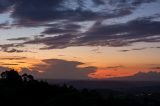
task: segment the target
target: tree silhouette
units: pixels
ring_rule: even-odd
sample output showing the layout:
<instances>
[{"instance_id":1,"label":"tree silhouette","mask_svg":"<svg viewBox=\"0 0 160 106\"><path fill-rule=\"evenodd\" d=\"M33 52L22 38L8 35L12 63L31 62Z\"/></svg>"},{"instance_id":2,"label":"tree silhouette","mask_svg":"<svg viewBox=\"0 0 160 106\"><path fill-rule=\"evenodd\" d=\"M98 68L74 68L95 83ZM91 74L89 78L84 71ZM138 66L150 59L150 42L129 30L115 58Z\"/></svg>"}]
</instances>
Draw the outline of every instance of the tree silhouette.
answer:
<instances>
[{"instance_id":1,"label":"tree silhouette","mask_svg":"<svg viewBox=\"0 0 160 106\"><path fill-rule=\"evenodd\" d=\"M21 82L22 80L21 76L18 74L18 72L13 69L12 70L3 72L1 73L1 77L4 81L5 80L13 82Z\"/></svg>"},{"instance_id":2,"label":"tree silhouette","mask_svg":"<svg viewBox=\"0 0 160 106\"><path fill-rule=\"evenodd\" d=\"M31 75L29 75L25 73L22 75L22 80L25 82L33 81L34 79L35 78Z\"/></svg>"},{"instance_id":3,"label":"tree silhouette","mask_svg":"<svg viewBox=\"0 0 160 106\"><path fill-rule=\"evenodd\" d=\"M22 76L22 80L25 82L27 82L27 78L28 76L25 72Z\"/></svg>"},{"instance_id":4,"label":"tree silhouette","mask_svg":"<svg viewBox=\"0 0 160 106\"><path fill-rule=\"evenodd\" d=\"M2 72L1 74L1 78L4 79L8 78L7 77L6 73L8 72Z\"/></svg>"}]
</instances>

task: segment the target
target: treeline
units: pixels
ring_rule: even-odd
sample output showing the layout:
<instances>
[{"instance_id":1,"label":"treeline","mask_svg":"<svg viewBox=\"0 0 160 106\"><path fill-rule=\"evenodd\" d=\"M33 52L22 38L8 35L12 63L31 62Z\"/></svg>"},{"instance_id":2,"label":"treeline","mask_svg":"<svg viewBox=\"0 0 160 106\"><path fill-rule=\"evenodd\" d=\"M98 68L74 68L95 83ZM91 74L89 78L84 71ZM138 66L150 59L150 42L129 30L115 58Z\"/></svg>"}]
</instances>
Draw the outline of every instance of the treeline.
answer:
<instances>
[{"instance_id":1,"label":"treeline","mask_svg":"<svg viewBox=\"0 0 160 106\"><path fill-rule=\"evenodd\" d=\"M160 106L160 94L150 95L141 96L125 94L117 94L113 92L109 92L105 95L101 93L97 93L97 91L85 89L81 90L77 90L77 89L71 86L65 85L65 84L61 86L59 85L51 85L46 82L42 81L39 81L35 80L33 76L27 74L19 75L17 71L13 70L9 70L11 71L6 71L1 73L0 86L0 106Z\"/></svg>"},{"instance_id":2,"label":"treeline","mask_svg":"<svg viewBox=\"0 0 160 106\"><path fill-rule=\"evenodd\" d=\"M74 106L82 106L89 105L96 106L103 105L100 103L103 103L103 100L100 95L93 91L90 91L86 89L80 91L71 86L63 85L50 85L46 82L42 81L36 81L32 75L24 74L20 76L17 71L13 70L9 70L11 71L6 71L1 73L0 88L0 106L13 106L11 105L18 106Z\"/></svg>"}]
</instances>

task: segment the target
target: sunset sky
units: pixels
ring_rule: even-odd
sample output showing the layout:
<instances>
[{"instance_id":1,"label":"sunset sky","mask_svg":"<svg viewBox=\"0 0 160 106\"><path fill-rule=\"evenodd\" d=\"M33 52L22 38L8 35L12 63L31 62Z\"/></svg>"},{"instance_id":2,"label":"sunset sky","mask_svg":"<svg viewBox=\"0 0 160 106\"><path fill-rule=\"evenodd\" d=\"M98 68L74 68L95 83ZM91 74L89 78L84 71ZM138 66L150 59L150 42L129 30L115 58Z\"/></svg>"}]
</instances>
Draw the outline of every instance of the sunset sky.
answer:
<instances>
[{"instance_id":1,"label":"sunset sky","mask_svg":"<svg viewBox=\"0 0 160 106\"><path fill-rule=\"evenodd\" d=\"M160 71L160 0L0 0L0 70L3 71L10 68L14 68L20 72L25 72L30 73L40 78L72 79L102 79L114 77L129 76L139 72Z\"/></svg>"}]
</instances>

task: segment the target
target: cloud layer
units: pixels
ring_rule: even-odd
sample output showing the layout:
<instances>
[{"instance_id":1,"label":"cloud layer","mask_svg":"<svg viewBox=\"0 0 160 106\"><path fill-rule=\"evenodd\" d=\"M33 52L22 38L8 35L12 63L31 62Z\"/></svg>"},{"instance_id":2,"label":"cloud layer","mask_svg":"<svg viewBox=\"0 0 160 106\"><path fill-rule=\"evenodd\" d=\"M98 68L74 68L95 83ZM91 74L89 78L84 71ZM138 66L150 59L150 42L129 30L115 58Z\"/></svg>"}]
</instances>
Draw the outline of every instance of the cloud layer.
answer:
<instances>
[{"instance_id":1,"label":"cloud layer","mask_svg":"<svg viewBox=\"0 0 160 106\"><path fill-rule=\"evenodd\" d=\"M148 43L155 42L159 42L160 40L160 32L159 28L160 26L160 22L158 21L153 21L149 19L135 19L137 20L130 21L126 23L117 24L113 25L103 25L102 23L98 22L93 25L89 30L83 33L73 33L77 30L70 32L71 30L58 29L60 30L52 29L49 29L45 32L51 33L53 30L53 33L55 33L59 31L61 33L66 32L66 34L62 34L54 37L48 37L37 39L31 40L24 43L27 44L44 44L48 47L42 48L45 49L59 49L68 47L73 46L108 46L115 47L128 46L132 44L132 43L143 42L150 42ZM61 30L62 30L64 31L60 31Z\"/></svg>"},{"instance_id":2,"label":"cloud layer","mask_svg":"<svg viewBox=\"0 0 160 106\"><path fill-rule=\"evenodd\" d=\"M105 46L118 47L131 45L132 43L143 42L160 42L160 35L159 37L160 32L158 28L160 27L160 22L152 20L156 17L159 17L159 14L154 14L155 16L145 17L140 16L141 18L131 20L127 22L119 23L111 25L104 22L109 19L123 18L132 14L136 11L137 8L144 4L156 2L156 0L140 0L142 1L134 0L92 0L43 0L0 0L0 12L2 13L6 12L10 12L10 16L13 20L12 25L10 26L25 27L43 27L44 31L39 33L46 35L55 35L53 36L49 36L41 38L30 39L26 37L10 39L7 39L11 41L15 41L19 40L26 41L21 44L43 44L46 46L40 49L60 49L73 46ZM86 28L86 25L82 22L93 23L89 28ZM14 51L13 49L8 52L17 51L14 47Z\"/></svg>"}]
</instances>

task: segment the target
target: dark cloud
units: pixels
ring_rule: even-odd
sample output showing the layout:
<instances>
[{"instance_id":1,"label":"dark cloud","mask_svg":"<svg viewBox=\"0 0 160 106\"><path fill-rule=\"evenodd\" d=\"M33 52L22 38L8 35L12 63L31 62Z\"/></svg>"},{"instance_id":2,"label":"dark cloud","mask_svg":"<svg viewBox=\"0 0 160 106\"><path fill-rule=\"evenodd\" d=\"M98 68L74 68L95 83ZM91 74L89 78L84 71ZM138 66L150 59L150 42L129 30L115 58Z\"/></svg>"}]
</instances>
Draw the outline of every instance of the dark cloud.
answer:
<instances>
[{"instance_id":1,"label":"dark cloud","mask_svg":"<svg viewBox=\"0 0 160 106\"><path fill-rule=\"evenodd\" d=\"M9 22L3 22L5 23L0 23L0 29L10 29L11 27L9 24Z\"/></svg>"},{"instance_id":2,"label":"dark cloud","mask_svg":"<svg viewBox=\"0 0 160 106\"><path fill-rule=\"evenodd\" d=\"M160 69L160 67L152 67L152 69Z\"/></svg>"},{"instance_id":3,"label":"dark cloud","mask_svg":"<svg viewBox=\"0 0 160 106\"><path fill-rule=\"evenodd\" d=\"M82 43L82 44L87 42L89 46L90 45L99 45L104 46L102 45L115 46L124 46L128 45L132 43L139 42L159 42L160 40L160 36L157 36L160 34L160 30L157 28L160 27L160 22L156 21L146 20L141 19L137 19L137 20L130 21L126 23L111 25L103 25L99 23L96 23L90 30L85 33L86 36L82 37L81 36L80 43ZM156 36L158 37L155 37Z\"/></svg>"},{"instance_id":4,"label":"dark cloud","mask_svg":"<svg viewBox=\"0 0 160 106\"><path fill-rule=\"evenodd\" d=\"M25 52L29 52L31 51L17 49L17 48L24 47L24 44L20 43L12 43L10 44L6 44L0 45L0 49L1 47L0 51L6 52L9 53L16 53L14 52L18 53Z\"/></svg>"},{"instance_id":5,"label":"dark cloud","mask_svg":"<svg viewBox=\"0 0 160 106\"><path fill-rule=\"evenodd\" d=\"M57 17L58 13L57 15L56 8L60 7L60 3L61 4L63 0L16 0L14 10L12 16L14 18L21 24L23 25L24 24L38 24L38 22L42 22L42 24L45 20L45 22L48 21L52 20L52 19Z\"/></svg>"},{"instance_id":6,"label":"dark cloud","mask_svg":"<svg viewBox=\"0 0 160 106\"><path fill-rule=\"evenodd\" d=\"M55 26L45 29L45 31L41 33L46 34L57 34L70 33L75 33L80 32L79 29L80 31L81 26L77 24L68 24L64 25L61 25Z\"/></svg>"},{"instance_id":7,"label":"dark cloud","mask_svg":"<svg viewBox=\"0 0 160 106\"><path fill-rule=\"evenodd\" d=\"M130 21L126 23L111 25L103 25L99 23L96 23L90 30L86 32L84 37L82 37L79 39L79 43L84 44L92 45L96 45L105 46L105 45L112 46L126 46L132 44L130 43L141 42L159 42L160 40L160 35L159 37L160 32L158 28L159 26L160 28L160 22L148 20L138 19L136 20Z\"/></svg>"},{"instance_id":8,"label":"dark cloud","mask_svg":"<svg viewBox=\"0 0 160 106\"><path fill-rule=\"evenodd\" d=\"M100 68L102 70L112 70L116 71L120 68L125 68L125 66L121 65L117 65L113 66L109 66Z\"/></svg>"},{"instance_id":9,"label":"dark cloud","mask_svg":"<svg viewBox=\"0 0 160 106\"><path fill-rule=\"evenodd\" d=\"M106 0L108 1L102 0L84 0L86 1L80 0L0 0L0 11L1 13L12 9L11 16L11 17L15 19L14 21L15 21L14 25L21 26L30 26L41 25L45 23L59 20L76 21L83 21L112 18L119 17L131 14L135 8L144 3L148 3L156 0L140 0L142 1L134 0L129 0L131 1L123 0ZM105 8L101 10L98 6L101 5ZM90 7L89 6L90 4L94 5ZM115 7L113 8L108 8L110 7ZM99 9L100 9L99 11L95 11ZM106 5L111 5L109 6Z\"/></svg>"},{"instance_id":10,"label":"dark cloud","mask_svg":"<svg viewBox=\"0 0 160 106\"><path fill-rule=\"evenodd\" d=\"M22 60L27 58L25 57L13 56L13 57L1 58L0 59L1 60Z\"/></svg>"},{"instance_id":11,"label":"dark cloud","mask_svg":"<svg viewBox=\"0 0 160 106\"><path fill-rule=\"evenodd\" d=\"M13 4L14 3L10 1L12 0L0 0L0 13L2 13L8 11Z\"/></svg>"},{"instance_id":12,"label":"dark cloud","mask_svg":"<svg viewBox=\"0 0 160 106\"><path fill-rule=\"evenodd\" d=\"M88 74L93 72L98 68L90 66L86 67L79 67L77 66L85 64L77 61L69 61L57 59L47 59L45 60L41 60L46 64L40 64L34 65L31 69L25 68L21 68L20 75L21 73L21 75L25 73L30 74L37 78L52 79L91 79L88 76ZM15 63L16 64L7 63L9 64L4 63L0 65L10 66L19 65ZM10 70L8 69L10 68L1 67L0 66L0 71Z\"/></svg>"},{"instance_id":13,"label":"dark cloud","mask_svg":"<svg viewBox=\"0 0 160 106\"><path fill-rule=\"evenodd\" d=\"M2 52L12 53L19 53L26 52L22 50L12 49L9 50L9 49L5 50Z\"/></svg>"},{"instance_id":14,"label":"dark cloud","mask_svg":"<svg viewBox=\"0 0 160 106\"><path fill-rule=\"evenodd\" d=\"M21 40L26 42L19 44L10 44L0 45L1 51L12 52L22 52L22 50L17 50L17 47L24 46L23 44L45 44L45 47L40 49L60 49L72 46L109 46L116 47L127 46L137 42L160 42L160 35L159 37L160 31L159 29L160 25L160 21L152 21L151 18L133 20L126 23L122 23L111 25L106 25L102 24L105 19L121 17L131 14L139 6L144 3L154 2L155 0L149 1L151 0L140 0L142 1L134 0L129 1L125 0L90 0L93 3L89 3L89 0L83 1L81 0L12 0L14 1L8 0L0 0L0 10L4 12L10 8L12 11L10 16L14 21L13 25L18 26L26 26L24 27L30 26L35 27L42 26L46 28L41 34L58 34L57 36L53 36L47 37L43 35L43 37L37 36L33 39L29 40L29 38L21 38L7 39L14 41ZM97 21L89 30L85 32L81 32L80 29L84 27L77 22ZM102 5L103 9L98 6ZM109 8L110 6L115 8Z\"/></svg>"},{"instance_id":15,"label":"dark cloud","mask_svg":"<svg viewBox=\"0 0 160 106\"><path fill-rule=\"evenodd\" d=\"M12 16L16 21L20 25L28 26L31 25L31 26L36 24L37 25L41 25L41 23L54 21L57 20L81 20L92 19L92 17L95 17L96 13L94 13L91 11L84 11L78 8L77 9L73 9L70 7L66 7L65 4L66 3L70 1L60 0L16 0L13 13L12 12ZM72 3L77 1L71 1L71 5ZM70 6L69 4L68 6Z\"/></svg>"},{"instance_id":16,"label":"dark cloud","mask_svg":"<svg viewBox=\"0 0 160 106\"><path fill-rule=\"evenodd\" d=\"M160 47L158 46L156 47L149 47L155 49L160 49Z\"/></svg>"},{"instance_id":17,"label":"dark cloud","mask_svg":"<svg viewBox=\"0 0 160 106\"><path fill-rule=\"evenodd\" d=\"M16 47L16 48L20 47L24 47L25 46L21 43L13 43L11 44L6 44L0 45L1 50L3 51L7 51L11 48Z\"/></svg>"},{"instance_id":18,"label":"dark cloud","mask_svg":"<svg viewBox=\"0 0 160 106\"><path fill-rule=\"evenodd\" d=\"M18 62L16 63L25 63L27 62L20 61Z\"/></svg>"},{"instance_id":19,"label":"dark cloud","mask_svg":"<svg viewBox=\"0 0 160 106\"><path fill-rule=\"evenodd\" d=\"M119 52L127 52L131 50L129 50L119 50Z\"/></svg>"},{"instance_id":20,"label":"dark cloud","mask_svg":"<svg viewBox=\"0 0 160 106\"><path fill-rule=\"evenodd\" d=\"M160 65L158 64L151 64L150 70L151 69L156 70L160 70Z\"/></svg>"},{"instance_id":21,"label":"dark cloud","mask_svg":"<svg viewBox=\"0 0 160 106\"><path fill-rule=\"evenodd\" d=\"M1 49L2 48L15 47L23 47L24 45L20 43L21 44L13 43L11 44L6 44L0 45Z\"/></svg>"},{"instance_id":22,"label":"dark cloud","mask_svg":"<svg viewBox=\"0 0 160 106\"><path fill-rule=\"evenodd\" d=\"M148 48L144 47L142 48L135 48L131 50L144 50Z\"/></svg>"},{"instance_id":23,"label":"dark cloud","mask_svg":"<svg viewBox=\"0 0 160 106\"><path fill-rule=\"evenodd\" d=\"M11 44L6 44L0 45L0 51L2 51L8 53L19 53L26 52L35 53L37 52L33 52L28 50L22 50L17 48L24 47L24 44L20 43L13 43Z\"/></svg>"},{"instance_id":24,"label":"dark cloud","mask_svg":"<svg viewBox=\"0 0 160 106\"><path fill-rule=\"evenodd\" d=\"M125 50L120 50L120 52L124 52L135 51L139 51L151 48L152 47L145 47L141 48L136 48Z\"/></svg>"},{"instance_id":25,"label":"dark cloud","mask_svg":"<svg viewBox=\"0 0 160 106\"><path fill-rule=\"evenodd\" d=\"M20 41L18 40L22 41L26 41L30 39L29 37L21 37L17 38L11 38L6 40L13 41Z\"/></svg>"},{"instance_id":26,"label":"dark cloud","mask_svg":"<svg viewBox=\"0 0 160 106\"><path fill-rule=\"evenodd\" d=\"M100 23L102 22L97 22L87 31L83 33L71 34L64 34L56 36L50 37L46 37L25 42L25 44L40 44L38 43L44 44L47 46L42 49L60 49L72 46L108 46L115 47L128 46L132 44L132 43L143 42L159 42L160 40L160 32L159 28L160 26L160 22L158 21L154 21L147 19L135 19L137 20L133 20L126 23L123 23L111 25L104 25ZM146 49L144 48L140 48L140 50L143 49ZM139 50L139 49L132 49L135 50ZM127 51L129 50L124 50Z\"/></svg>"},{"instance_id":27,"label":"dark cloud","mask_svg":"<svg viewBox=\"0 0 160 106\"><path fill-rule=\"evenodd\" d=\"M104 68L107 69L115 69L120 68L124 68L124 66L120 65L116 65L118 66L109 66Z\"/></svg>"},{"instance_id":28,"label":"dark cloud","mask_svg":"<svg viewBox=\"0 0 160 106\"><path fill-rule=\"evenodd\" d=\"M144 3L148 3L153 2L158 0L133 0L132 3L132 5L136 6L141 4ZM124 0L122 1L126 1L128 0Z\"/></svg>"},{"instance_id":29,"label":"dark cloud","mask_svg":"<svg viewBox=\"0 0 160 106\"><path fill-rule=\"evenodd\" d=\"M14 64L5 63L0 65L2 65L9 66L13 66L18 65L20 64L15 64Z\"/></svg>"},{"instance_id":30,"label":"dark cloud","mask_svg":"<svg viewBox=\"0 0 160 106\"><path fill-rule=\"evenodd\" d=\"M70 61L55 59L46 59L48 60L43 60L44 63L45 63L47 64L42 64L36 65L34 66L33 70L36 70L43 71L43 73L41 73L43 78L49 78L62 79L60 78L65 79L88 79L88 74L94 72L96 69L96 67L90 67L92 66L86 67L79 67L77 66L85 64L80 62L74 61Z\"/></svg>"},{"instance_id":31,"label":"dark cloud","mask_svg":"<svg viewBox=\"0 0 160 106\"><path fill-rule=\"evenodd\" d=\"M104 5L105 3L105 1L103 0L91 0L97 5Z\"/></svg>"},{"instance_id":32,"label":"dark cloud","mask_svg":"<svg viewBox=\"0 0 160 106\"><path fill-rule=\"evenodd\" d=\"M32 36L34 37L34 39L42 38L46 36L43 34L39 34L41 35L36 35Z\"/></svg>"},{"instance_id":33,"label":"dark cloud","mask_svg":"<svg viewBox=\"0 0 160 106\"><path fill-rule=\"evenodd\" d=\"M159 49L160 47L143 47L141 48L137 48L129 49L119 50L119 52L124 52L135 51L139 51L149 49Z\"/></svg>"},{"instance_id":34,"label":"dark cloud","mask_svg":"<svg viewBox=\"0 0 160 106\"><path fill-rule=\"evenodd\" d=\"M33 40L28 41L23 44L44 44L48 46L40 49L54 49L52 48L56 49L60 49L65 48L71 46L72 46L72 39L73 39L77 36L69 34L63 34L65 35L61 35L53 37L49 37L41 38Z\"/></svg>"}]
</instances>

